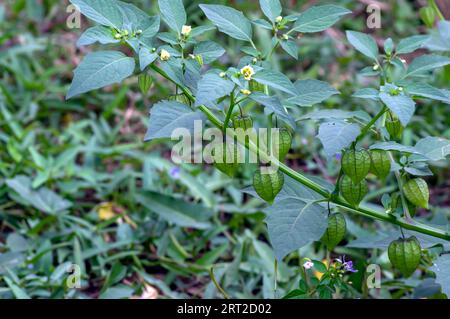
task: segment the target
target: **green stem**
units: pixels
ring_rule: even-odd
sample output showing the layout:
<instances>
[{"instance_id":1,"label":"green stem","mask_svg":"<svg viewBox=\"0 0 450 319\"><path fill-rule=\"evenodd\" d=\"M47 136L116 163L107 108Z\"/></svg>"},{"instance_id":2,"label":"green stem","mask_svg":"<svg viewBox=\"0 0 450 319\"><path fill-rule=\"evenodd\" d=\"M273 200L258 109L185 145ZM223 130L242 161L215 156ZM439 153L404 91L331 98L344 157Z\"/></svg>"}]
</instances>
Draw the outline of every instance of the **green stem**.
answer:
<instances>
[{"instance_id":1,"label":"green stem","mask_svg":"<svg viewBox=\"0 0 450 319\"><path fill-rule=\"evenodd\" d=\"M368 132L371 128L378 120L378 119L382 117L387 110L388 109L384 106L380 112L362 129L360 135L357 137L356 142L360 141Z\"/></svg>"},{"instance_id":2,"label":"green stem","mask_svg":"<svg viewBox=\"0 0 450 319\"><path fill-rule=\"evenodd\" d=\"M333 196L327 189L298 172L289 167L283 163L281 163L274 157L259 151L258 147L251 141L248 143L243 142L238 138L238 142L242 144L250 150L257 153L266 160L278 166L282 172L308 188L314 191L339 207L347 211L363 216L378 220L384 221L404 228L405 229L414 231L435 237L450 241L450 233L443 230L439 229L413 221L407 221L406 219L368 208L360 207L356 208L349 204L339 195ZM204 113L212 124L220 129L223 129L223 122L215 116L206 106L202 105L198 109ZM172 81L164 72L152 63L151 68L169 80ZM196 100L189 91L183 87L179 87L192 102ZM230 132L233 136L235 136L235 132Z\"/></svg>"},{"instance_id":3,"label":"green stem","mask_svg":"<svg viewBox=\"0 0 450 319\"><path fill-rule=\"evenodd\" d=\"M235 104L234 93L234 89L230 96L230 106L226 115L226 116L223 127L223 131L226 132L224 131L228 128L228 124L230 120L233 113L233 111Z\"/></svg>"},{"instance_id":4,"label":"green stem","mask_svg":"<svg viewBox=\"0 0 450 319\"><path fill-rule=\"evenodd\" d=\"M442 13L436 3L435 0L430 0L429 3L433 9L434 9L438 16L439 16L440 20L444 21L445 19L444 15Z\"/></svg>"},{"instance_id":5,"label":"green stem","mask_svg":"<svg viewBox=\"0 0 450 319\"><path fill-rule=\"evenodd\" d=\"M218 291L222 294L225 299L230 299L229 295L225 292L225 291L220 285L217 281L214 274L214 270L213 267L211 267L209 272L212 280Z\"/></svg>"}]
</instances>

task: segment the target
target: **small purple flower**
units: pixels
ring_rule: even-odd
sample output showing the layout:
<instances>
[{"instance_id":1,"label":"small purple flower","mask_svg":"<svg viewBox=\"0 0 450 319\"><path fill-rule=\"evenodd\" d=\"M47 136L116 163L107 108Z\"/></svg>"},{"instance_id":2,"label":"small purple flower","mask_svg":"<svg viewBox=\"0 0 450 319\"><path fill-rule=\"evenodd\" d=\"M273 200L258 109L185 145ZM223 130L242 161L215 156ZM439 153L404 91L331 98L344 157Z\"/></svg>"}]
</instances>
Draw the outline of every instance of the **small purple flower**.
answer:
<instances>
[{"instance_id":1,"label":"small purple flower","mask_svg":"<svg viewBox=\"0 0 450 319\"><path fill-rule=\"evenodd\" d=\"M353 268L353 262L351 261L349 261L344 263L344 268L346 271L354 273L358 271Z\"/></svg>"},{"instance_id":2,"label":"small purple flower","mask_svg":"<svg viewBox=\"0 0 450 319\"><path fill-rule=\"evenodd\" d=\"M337 161L341 161L342 155L341 153L337 153L335 154L335 158Z\"/></svg>"},{"instance_id":3,"label":"small purple flower","mask_svg":"<svg viewBox=\"0 0 450 319\"><path fill-rule=\"evenodd\" d=\"M354 273L359 271L355 269L353 267L353 262L350 260L346 261L345 258L345 256L343 256L342 260L338 259L336 259L338 262L342 264L344 270L348 272L351 272Z\"/></svg>"},{"instance_id":4,"label":"small purple flower","mask_svg":"<svg viewBox=\"0 0 450 319\"><path fill-rule=\"evenodd\" d=\"M180 177L180 173L181 171L179 167L174 167L170 169L169 174L173 179L179 179Z\"/></svg>"}]
</instances>

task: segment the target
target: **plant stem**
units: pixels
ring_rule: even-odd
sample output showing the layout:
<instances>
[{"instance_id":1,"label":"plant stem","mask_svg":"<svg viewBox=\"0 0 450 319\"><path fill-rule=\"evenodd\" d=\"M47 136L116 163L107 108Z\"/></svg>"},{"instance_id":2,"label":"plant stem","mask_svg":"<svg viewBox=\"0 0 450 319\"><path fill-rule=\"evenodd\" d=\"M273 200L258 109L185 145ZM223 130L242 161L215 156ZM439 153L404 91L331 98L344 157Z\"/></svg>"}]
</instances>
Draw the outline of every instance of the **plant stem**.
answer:
<instances>
[{"instance_id":1,"label":"plant stem","mask_svg":"<svg viewBox=\"0 0 450 319\"><path fill-rule=\"evenodd\" d=\"M436 3L435 0L430 0L429 3L433 9L434 9L438 16L439 16L440 20L444 21L445 19L444 15L442 13Z\"/></svg>"},{"instance_id":2,"label":"plant stem","mask_svg":"<svg viewBox=\"0 0 450 319\"><path fill-rule=\"evenodd\" d=\"M233 90L230 96L230 105L227 113L226 116L223 127L223 131L226 132L224 131L228 128L228 124L232 115L235 104L235 101L234 90Z\"/></svg>"},{"instance_id":3,"label":"plant stem","mask_svg":"<svg viewBox=\"0 0 450 319\"><path fill-rule=\"evenodd\" d=\"M217 281L214 274L214 270L213 267L211 267L209 272L212 280L218 291L222 294L225 299L230 299L228 294L225 291L220 285Z\"/></svg>"},{"instance_id":4,"label":"plant stem","mask_svg":"<svg viewBox=\"0 0 450 319\"><path fill-rule=\"evenodd\" d=\"M439 229L413 221L407 221L406 219L397 217L396 216L368 208L360 207L356 208L349 204L340 195L330 196L332 195L327 189L284 164L279 162L276 158L262 152L258 148L251 140L249 143L242 142L237 135L239 142L251 151L254 152L275 165L285 174L329 200L337 206L345 210L356 214L374 219L383 221L414 231L435 237L450 241L450 234L446 231ZM197 108L204 113L212 124L220 129L223 129L223 122L215 116L206 106L202 105ZM159 68L152 63L151 68L170 81L174 82ZM185 87L179 87L190 100L195 101L193 96ZM235 135L233 131L229 133Z\"/></svg>"},{"instance_id":5,"label":"plant stem","mask_svg":"<svg viewBox=\"0 0 450 319\"><path fill-rule=\"evenodd\" d=\"M387 110L387 106L383 106L382 110L362 129L360 135L357 137L356 142L357 142L364 137L371 128L377 121L378 119L382 117Z\"/></svg>"}]
</instances>

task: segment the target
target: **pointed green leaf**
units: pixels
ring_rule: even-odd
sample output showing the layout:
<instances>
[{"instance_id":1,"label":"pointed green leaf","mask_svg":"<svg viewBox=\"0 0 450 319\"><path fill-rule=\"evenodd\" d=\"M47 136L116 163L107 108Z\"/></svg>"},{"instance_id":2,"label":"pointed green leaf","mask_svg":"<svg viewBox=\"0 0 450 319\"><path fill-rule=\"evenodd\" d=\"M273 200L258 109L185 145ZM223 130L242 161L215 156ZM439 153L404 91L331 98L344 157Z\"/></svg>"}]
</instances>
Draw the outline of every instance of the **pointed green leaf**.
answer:
<instances>
[{"instance_id":1,"label":"pointed green leaf","mask_svg":"<svg viewBox=\"0 0 450 319\"><path fill-rule=\"evenodd\" d=\"M332 5L323 5L321 6L314 6L308 9L304 12L300 14L293 27L293 30L304 33L320 32L330 27L336 23L341 17L352 12L340 6Z\"/></svg>"},{"instance_id":2,"label":"pointed green leaf","mask_svg":"<svg viewBox=\"0 0 450 319\"><path fill-rule=\"evenodd\" d=\"M415 76L434 69L445 66L450 64L450 57L448 57L437 55L423 55L413 60L409 66L405 77Z\"/></svg>"},{"instance_id":3,"label":"pointed green leaf","mask_svg":"<svg viewBox=\"0 0 450 319\"><path fill-rule=\"evenodd\" d=\"M366 56L370 58L375 61L377 61L379 52L378 46L374 38L369 35L360 32L352 31L347 31L346 33L348 41L351 43L354 48Z\"/></svg>"},{"instance_id":4,"label":"pointed green leaf","mask_svg":"<svg viewBox=\"0 0 450 319\"><path fill-rule=\"evenodd\" d=\"M398 45L396 51L397 54L407 54L415 51L422 47L429 37L425 35L416 35L401 40Z\"/></svg>"},{"instance_id":5,"label":"pointed green leaf","mask_svg":"<svg viewBox=\"0 0 450 319\"><path fill-rule=\"evenodd\" d=\"M340 93L336 89L329 84L323 81L308 79L310 80L300 80L295 82L295 87L298 92L296 96L288 99L288 101L294 104L301 106L311 106L322 102L327 99L331 96Z\"/></svg>"},{"instance_id":6,"label":"pointed green leaf","mask_svg":"<svg viewBox=\"0 0 450 319\"><path fill-rule=\"evenodd\" d=\"M289 253L320 239L328 226L326 209L316 203L293 198L291 199L282 199L264 210L267 215L266 221L268 229L270 240L277 258L280 261Z\"/></svg>"},{"instance_id":7,"label":"pointed green leaf","mask_svg":"<svg viewBox=\"0 0 450 319\"><path fill-rule=\"evenodd\" d=\"M201 4L200 7L207 17L210 20L218 27L221 32L225 33L234 38L240 40L252 42L252 29L251 22L244 16L242 12L236 10L230 7L225 6L221 5L211 5Z\"/></svg>"},{"instance_id":8,"label":"pointed green leaf","mask_svg":"<svg viewBox=\"0 0 450 319\"><path fill-rule=\"evenodd\" d=\"M193 133L195 121L204 119L203 113L197 111L197 112L192 111L189 106L183 104L175 101L168 101L164 100L154 105L151 111L148 131L144 139L146 141L161 138L170 138L175 129L186 129Z\"/></svg>"},{"instance_id":9,"label":"pointed green leaf","mask_svg":"<svg viewBox=\"0 0 450 319\"><path fill-rule=\"evenodd\" d=\"M281 43L281 47L290 55L295 59L297 60L298 59L299 51L298 46L296 42L292 40L283 40L279 43Z\"/></svg>"},{"instance_id":10,"label":"pointed green leaf","mask_svg":"<svg viewBox=\"0 0 450 319\"><path fill-rule=\"evenodd\" d=\"M194 47L194 55L200 55L202 58L204 64L209 64L211 63L225 54L225 49L221 46L215 42L211 41L203 41L199 43Z\"/></svg>"},{"instance_id":11,"label":"pointed green leaf","mask_svg":"<svg viewBox=\"0 0 450 319\"><path fill-rule=\"evenodd\" d=\"M220 98L226 96L230 94L234 87L234 83L230 81L220 77L219 75L212 73L206 73L201 79L198 83L198 91L195 104L196 106L205 105L210 107L215 105L215 101Z\"/></svg>"},{"instance_id":12,"label":"pointed green leaf","mask_svg":"<svg viewBox=\"0 0 450 319\"><path fill-rule=\"evenodd\" d=\"M153 212L163 219L175 225L182 227L186 227L198 229L207 229L211 227L211 224L204 219L211 215L208 209L201 205L189 203L173 197L154 192L143 192L141 193L135 194L135 199L147 209Z\"/></svg>"},{"instance_id":13,"label":"pointed green leaf","mask_svg":"<svg viewBox=\"0 0 450 319\"><path fill-rule=\"evenodd\" d=\"M400 92L393 95L391 91L399 89L397 87L391 84L387 84L381 88L381 92L379 96L382 101L391 111L397 115L399 119L403 126L406 126L410 121L415 111L415 102L408 96L404 92Z\"/></svg>"},{"instance_id":14,"label":"pointed green leaf","mask_svg":"<svg viewBox=\"0 0 450 319\"><path fill-rule=\"evenodd\" d=\"M123 25L123 14L115 0L70 0L70 2L78 7L81 13L90 19L102 25L116 28L117 29L121 29Z\"/></svg>"},{"instance_id":15,"label":"pointed green leaf","mask_svg":"<svg viewBox=\"0 0 450 319\"><path fill-rule=\"evenodd\" d=\"M288 93L292 95L297 95L297 90L287 76L277 71L263 69L254 74L253 78L256 82L260 83L281 91Z\"/></svg>"},{"instance_id":16,"label":"pointed green leaf","mask_svg":"<svg viewBox=\"0 0 450 319\"><path fill-rule=\"evenodd\" d=\"M327 157L331 157L340 152L345 148L349 146L353 142L354 142L361 132L359 125L353 123L349 123L342 121L334 121L321 124L319 130L318 137L322 143Z\"/></svg>"},{"instance_id":17,"label":"pointed green leaf","mask_svg":"<svg viewBox=\"0 0 450 319\"><path fill-rule=\"evenodd\" d=\"M406 90L408 94L437 100L445 103L450 105L450 91L436 88L428 84L424 83L413 83L406 86Z\"/></svg>"},{"instance_id":18,"label":"pointed green leaf","mask_svg":"<svg viewBox=\"0 0 450 319\"><path fill-rule=\"evenodd\" d=\"M135 60L120 52L114 51L99 51L97 52L89 53L75 70L73 80L66 97L67 99L86 92L119 82L128 77L134 72L135 64Z\"/></svg>"},{"instance_id":19,"label":"pointed green leaf","mask_svg":"<svg viewBox=\"0 0 450 319\"><path fill-rule=\"evenodd\" d=\"M115 39L112 34L112 30L110 28L98 25L87 29L81 36L77 42L78 47L89 45L98 42L102 44L119 43L120 41Z\"/></svg>"},{"instance_id":20,"label":"pointed green leaf","mask_svg":"<svg viewBox=\"0 0 450 319\"><path fill-rule=\"evenodd\" d=\"M158 0L159 7L161 12L161 16L164 21L171 29L180 34L182 27L186 24L187 18L185 9L182 0Z\"/></svg>"},{"instance_id":21,"label":"pointed green leaf","mask_svg":"<svg viewBox=\"0 0 450 319\"><path fill-rule=\"evenodd\" d=\"M269 96L259 92L254 92L249 97L256 102L264 106L264 113L268 115L273 113L281 120L287 124L292 128L295 128L295 122L293 118L289 114L278 98L275 96Z\"/></svg>"},{"instance_id":22,"label":"pointed green leaf","mask_svg":"<svg viewBox=\"0 0 450 319\"><path fill-rule=\"evenodd\" d=\"M281 15L282 9L281 5L279 0L259 0L260 5L261 9L266 17L272 22L274 22L277 17Z\"/></svg>"}]
</instances>

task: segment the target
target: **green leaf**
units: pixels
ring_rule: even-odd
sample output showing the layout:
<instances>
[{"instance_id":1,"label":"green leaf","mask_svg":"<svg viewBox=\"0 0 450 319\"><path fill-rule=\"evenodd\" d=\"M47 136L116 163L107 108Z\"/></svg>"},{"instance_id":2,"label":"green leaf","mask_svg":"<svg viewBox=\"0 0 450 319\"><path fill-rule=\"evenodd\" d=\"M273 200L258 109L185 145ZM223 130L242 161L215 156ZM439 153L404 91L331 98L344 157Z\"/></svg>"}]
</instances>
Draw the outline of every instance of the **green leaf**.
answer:
<instances>
[{"instance_id":1,"label":"green leaf","mask_svg":"<svg viewBox=\"0 0 450 319\"><path fill-rule=\"evenodd\" d=\"M249 97L256 102L264 106L265 107L264 112L267 115L274 113L278 118L287 124L292 128L295 128L295 122L293 118L289 114L278 98L275 96L269 96L259 92L253 92Z\"/></svg>"},{"instance_id":2,"label":"green leaf","mask_svg":"<svg viewBox=\"0 0 450 319\"><path fill-rule=\"evenodd\" d=\"M115 83L118 83L129 76L134 72L135 64L135 60L120 52L114 51L99 51L97 52L89 53L75 70L73 80L66 97L67 100L77 95Z\"/></svg>"},{"instance_id":3,"label":"green leaf","mask_svg":"<svg viewBox=\"0 0 450 319\"><path fill-rule=\"evenodd\" d=\"M99 299L129 299L132 295L134 291L134 289L133 288L126 285L125 285L120 284L114 287L111 287L105 290L99 297Z\"/></svg>"},{"instance_id":4,"label":"green leaf","mask_svg":"<svg viewBox=\"0 0 450 319\"><path fill-rule=\"evenodd\" d=\"M424 156L429 160L434 161L444 160L450 153L450 140L438 137L433 137L429 136L420 140L416 143L415 148L417 150ZM421 156L411 156L411 160L416 160L421 158Z\"/></svg>"},{"instance_id":5,"label":"green leaf","mask_svg":"<svg viewBox=\"0 0 450 319\"><path fill-rule=\"evenodd\" d=\"M341 17L352 12L340 6L332 5L323 5L321 6L314 6L308 9L304 12L300 14L293 27L293 30L304 33L320 32L330 27L338 21Z\"/></svg>"},{"instance_id":6,"label":"green leaf","mask_svg":"<svg viewBox=\"0 0 450 319\"><path fill-rule=\"evenodd\" d=\"M272 30L273 28L272 24L267 21L268 20L262 19L255 19L257 20L253 20L252 23L258 26L267 30Z\"/></svg>"},{"instance_id":7,"label":"green leaf","mask_svg":"<svg viewBox=\"0 0 450 319\"><path fill-rule=\"evenodd\" d=\"M448 254L444 254L437 258L433 265L430 269L431 270L436 274L436 282L440 284L442 289L443 294L444 292L450 299L450 255Z\"/></svg>"},{"instance_id":8,"label":"green leaf","mask_svg":"<svg viewBox=\"0 0 450 319\"><path fill-rule=\"evenodd\" d=\"M398 45L396 51L397 54L407 54L415 51L422 47L429 37L425 35L416 35L401 40Z\"/></svg>"},{"instance_id":9,"label":"green leaf","mask_svg":"<svg viewBox=\"0 0 450 319\"><path fill-rule=\"evenodd\" d=\"M408 94L428 98L440 101L450 105L450 91L436 88L428 84L424 83L413 83L406 86L406 90Z\"/></svg>"},{"instance_id":10,"label":"green leaf","mask_svg":"<svg viewBox=\"0 0 450 319\"><path fill-rule=\"evenodd\" d=\"M204 64L209 64L211 63L225 54L225 49L221 46L215 42L211 41L203 41L199 43L194 47L194 55L200 55L202 58Z\"/></svg>"},{"instance_id":11,"label":"green leaf","mask_svg":"<svg viewBox=\"0 0 450 319\"><path fill-rule=\"evenodd\" d=\"M365 122L369 122L371 119L370 115L364 111L346 111L338 109L326 109L322 110L313 111L300 117L295 121L312 120L333 120L331 119L337 120L352 119L356 118Z\"/></svg>"},{"instance_id":12,"label":"green leaf","mask_svg":"<svg viewBox=\"0 0 450 319\"><path fill-rule=\"evenodd\" d=\"M6 179L6 185L17 193L21 201L28 205L30 205L41 211L52 215L66 210L71 207L72 207L72 203L66 200L57 194L46 187L42 187L36 190L32 189L31 180L28 176L18 175L11 179Z\"/></svg>"},{"instance_id":13,"label":"green leaf","mask_svg":"<svg viewBox=\"0 0 450 319\"><path fill-rule=\"evenodd\" d=\"M102 44L117 43L121 42L113 38L112 32L110 28L98 25L100 26L95 26L87 29L81 36L77 42L78 47L89 45L98 42Z\"/></svg>"},{"instance_id":14,"label":"green leaf","mask_svg":"<svg viewBox=\"0 0 450 319\"><path fill-rule=\"evenodd\" d=\"M450 51L450 21L440 21L438 24L438 31L433 32L430 36L428 40L425 44L425 46L429 49L433 51Z\"/></svg>"},{"instance_id":15,"label":"green leaf","mask_svg":"<svg viewBox=\"0 0 450 319\"><path fill-rule=\"evenodd\" d=\"M157 59L158 55L156 52L152 52L151 50L146 47L141 47L139 51L139 56L140 68L142 72L148 65L152 63Z\"/></svg>"},{"instance_id":16,"label":"green leaf","mask_svg":"<svg viewBox=\"0 0 450 319\"><path fill-rule=\"evenodd\" d=\"M224 244L206 253L200 258L196 261L196 264L206 266L212 266L218 259L224 255L227 250L229 246L227 243Z\"/></svg>"},{"instance_id":17,"label":"green leaf","mask_svg":"<svg viewBox=\"0 0 450 319\"><path fill-rule=\"evenodd\" d=\"M188 106L175 101L169 101L163 100L152 107L148 131L144 139L146 141L159 138L170 138L174 130L183 128L187 129L192 133L194 129L194 121L204 119L203 113L197 111L197 112L192 111Z\"/></svg>"},{"instance_id":18,"label":"green leaf","mask_svg":"<svg viewBox=\"0 0 450 319\"><path fill-rule=\"evenodd\" d=\"M422 152L418 149L414 147L410 146L406 146L395 142L379 142L381 143L377 143L370 146L370 149L378 149L388 151L399 151L397 152L416 154L422 155Z\"/></svg>"},{"instance_id":19,"label":"green leaf","mask_svg":"<svg viewBox=\"0 0 450 319\"><path fill-rule=\"evenodd\" d=\"M406 77L414 76L422 74L425 72L450 64L450 57L441 56L437 55L422 55L412 61L408 68L407 72L405 76Z\"/></svg>"},{"instance_id":20,"label":"green leaf","mask_svg":"<svg viewBox=\"0 0 450 319\"><path fill-rule=\"evenodd\" d=\"M123 14L115 0L70 0L70 2L78 7L81 13L90 19L102 25L112 27L117 29L121 29L123 25Z\"/></svg>"},{"instance_id":21,"label":"green leaf","mask_svg":"<svg viewBox=\"0 0 450 319\"><path fill-rule=\"evenodd\" d=\"M364 88L356 91L352 96L352 97L366 99L377 101L379 101L379 93L377 90L370 88Z\"/></svg>"},{"instance_id":22,"label":"green leaf","mask_svg":"<svg viewBox=\"0 0 450 319\"><path fill-rule=\"evenodd\" d=\"M172 33L168 32L162 32L158 34L157 38L169 44L176 45L178 45L178 41L177 36Z\"/></svg>"},{"instance_id":23,"label":"green leaf","mask_svg":"<svg viewBox=\"0 0 450 319\"><path fill-rule=\"evenodd\" d=\"M244 16L242 12L236 10L230 7L225 6L221 5L213 5L201 4L200 7L207 17L210 20L218 27L220 31L236 39L246 41L252 42L252 29L251 22Z\"/></svg>"},{"instance_id":24,"label":"green leaf","mask_svg":"<svg viewBox=\"0 0 450 319\"><path fill-rule=\"evenodd\" d=\"M20 252L27 251L30 246L27 240L22 236L16 233L12 233L10 234L9 234L6 241L7 246L11 252Z\"/></svg>"},{"instance_id":25,"label":"green leaf","mask_svg":"<svg viewBox=\"0 0 450 319\"><path fill-rule=\"evenodd\" d=\"M266 85L275 89L288 93L292 95L297 95L298 93L296 88L289 79L286 75L277 71L263 69L254 74L253 79L257 82Z\"/></svg>"},{"instance_id":26,"label":"green leaf","mask_svg":"<svg viewBox=\"0 0 450 319\"><path fill-rule=\"evenodd\" d=\"M279 43L281 43L281 46L283 49L285 51L295 59L298 60L299 51L298 46L296 42L292 40L283 40Z\"/></svg>"},{"instance_id":27,"label":"green leaf","mask_svg":"<svg viewBox=\"0 0 450 319\"><path fill-rule=\"evenodd\" d=\"M271 22L275 22L276 18L281 15L282 9L281 5L279 0L259 0L260 7L264 14Z\"/></svg>"},{"instance_id":28,"label":"green leaf","mask_svg":"<svg viewBox=\"0 0 450 319\"><path fill-rule=\"evenodd\" d=\"M352 31L347 31L346 34L348 40L353 47L361 53L375 61L377 61L379 52L377 43L374 38L369 35L360 32Z\"/></svg>"},{"instance_id":29,"label":"green leaf","mask_svg":"<svg viewBox=\"0 0 450 319\"><path fill-rule=\"evenodd\" d=\"M26 291L21 288L13 282L10 278L5 276L3 278L8 286L11 290L14 296L18 299L31 299L29 295L26 292Z\"/></svg>"},{"instance_id":30,"label":"green leaf","mask_svg":"<svg viewBox=\"0 0 450 319\"><path fill-rule=\"evenodd\" d=\"M328 224L327 219L327 213L325 208L313 202L308 202L297 198L295 199L291 198L278 201L263 211L268 215L266 219L270 240L277 258L280 261L289 253L320 239L326 229Z\"/></svg>"},{"instance_id":31,"label":"green leaf","mask_svg":"<svg viewBox=\"0 0 450 319\"><path fill-rule=\"evenodd\" d=\"M392 95L392 91L399 89L391 83L381 87L381 92L379 96L382 101L391 111L397 115L399 119L403 126L406 126L410 121L415 111L415 102L408 96L403 92L397 92L396 95Z\"/></svg>"},{"instance_id":32,"label":"green leaf","mask_svg":"<svg viewBox=\"0 0 450 319\"><path fill-rule=\"evenodd\" d=\"M297 92L296 96L288 99L288 101L294 104L301 106L311 106L322 102L327 99L331 96L340 93L336 89L327 83L322 81L316 80L300 80L295 82L295 87Z\"/></svg>"},{"instance_id":33,"label":"green leaf","mask_svg":"<svg viewBox=\"0 0 450 319\"><path fill-rule=\"evenodd\" d=\"M160 65L161 68L171 80L175 83L180 86L183 86L184 84L183 66L180 59L171 58L167 61L161 62ZM172 52L167 49L171 48L167 46L167 48L164 47L172 56Z\"/></svg>"},{"instance_id":34,"label":"green leaf","mask_svg":"<svg viewBox=\"0 0 450 319\"><path fill-rule=\"evenodd\" d=\"M220 98L226 96L230 94L234 87L234 83L230 81L220 77L219 75L212 73L206 73L201 79L198 83L198 90L195 104L196 106L205 105L210 107L215 105L215 101Z\"/></svg>"},{"instance_id":35,"label":"green leaf","mask_svg":"<svg viewBox=\"0 0 450 319\"><path fill-rule=\"evenodd\" d=\"M173 197L154 192L143 192L134 195L136 201L143 205L144 207L158 215L163 219L175 225L182 227L186 227L198 229L208 229L212 225L204 220L211 216L210 210L201 205L189 203Z\"/></svg>"},{"instance_id":36,"label":"green leaf","mask_svg":"<svg viewBox=\"0 0 450 319\"><path fill-rule=\"evenodd\" d=\"M321 124L319 130L318 137L322 143L327 157L331 157L340 152L345 148L349 146L353 142L354 142L361 132L359 125L352 123L348 123L344 121L334 121Z\"/></svg>"},{"instance_id":37,"label":"green leaf","mask_svg":"<svg viewBox=\"0 0 450 319\"><path fill-rule=\"evenodd\" d=\"M202 35L202 34L216 29L216 27L212 25L202 25L204 26L200 26L193 28L190 34L191 37L196 37Z\"/></svg>"},{"instance_id":38,"label":"green leaf","mask_svg":"<svg viewBox=\"0 0 450 319\"><path fill-rule=\"evenodd\" d=\"M182 26L186 24L187 18L185 9L182 0L158 0L159 7L161 12L161 17L170 28L179 34L181 33Z\"/></svg>"},{"instance_id":39,"label":"green leaf","mask_svg":"<svg viewBox=\"0 0 450 319\"><path fill-rule=\"evenodd\" d=\"M132 4L119 1L115 1L120 8L123 14L123 27L129 31L142 30L142 33L137 37L140 42L146 42L148 38L152 38L156 35L159 30L160 24L160 16L153 16L151 17L146 13Z\"/></svg>"}]
</instances>

